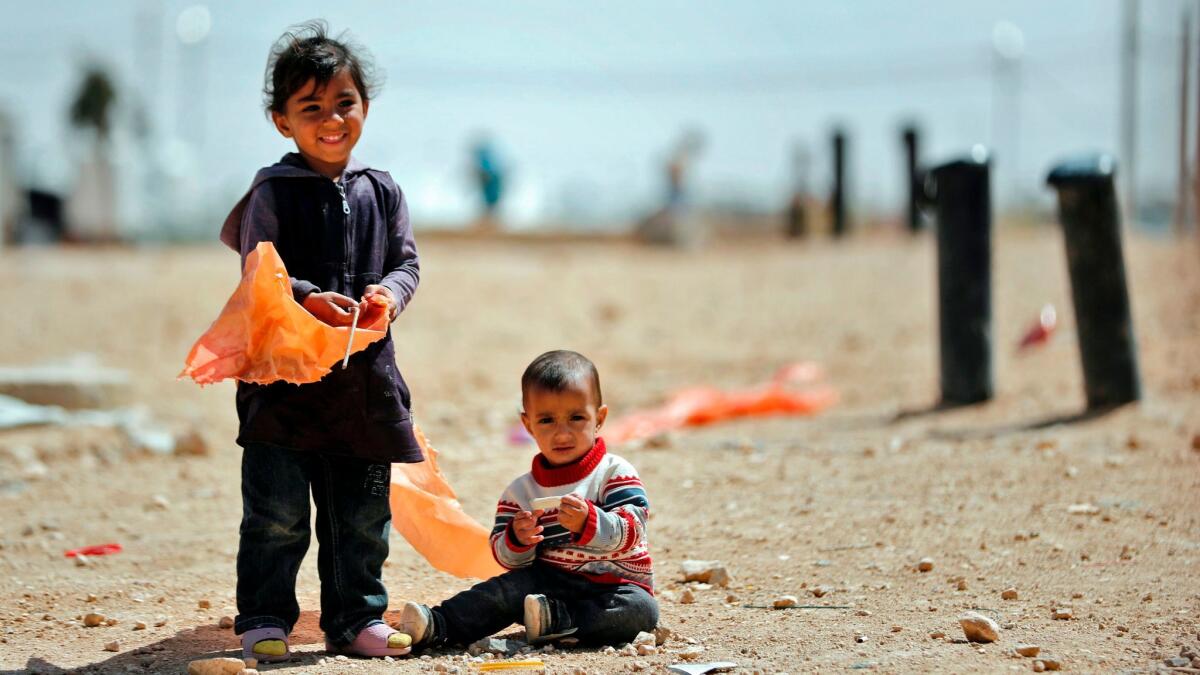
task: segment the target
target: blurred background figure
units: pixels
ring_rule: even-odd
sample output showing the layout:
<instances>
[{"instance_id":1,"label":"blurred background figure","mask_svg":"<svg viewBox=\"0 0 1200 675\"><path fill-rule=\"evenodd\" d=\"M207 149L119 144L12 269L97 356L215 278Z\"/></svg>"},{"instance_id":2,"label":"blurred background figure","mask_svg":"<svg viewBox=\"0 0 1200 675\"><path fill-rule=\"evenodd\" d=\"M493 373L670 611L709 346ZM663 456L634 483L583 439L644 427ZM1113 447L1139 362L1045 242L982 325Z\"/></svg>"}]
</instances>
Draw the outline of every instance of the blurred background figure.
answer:
<instances>
[{"instance_id":1,"label":"blurred background figure","mask_svg":"<svg viewBox=\"0 0 1200 675\"><path fill-rule=\"evenodd\" d=\"M693 128L684 131L671 150L664 164L666 184L666 202L664 206L640 222L637 227L639 237L650 243L684 246L698 245L705 238L702 223L697 219L691 217L690 206L691 196L688 192L688 177L696 160L704 148L705 138L701 131Z\"/></svg>"},{"instance_id":2,"label":"blurred background figure","mask_svg":"<svg viewBox=\"0 0 1200 675\"><path fill-rule=\"evenodd\" d=\"M497 229L498 223L496 214L504 193L505 173L492 139L488 134L481 134L476 140L472 148L472 154L474 165L474 177L481 201L482 211L478 225L485 229Z\"/></svg>"},{"instance_id":3,"label":"blurred background figure","mask_svg":"<svg viewBox=\"0 0 1200 675\"><path fill-rule=\"evenodd\" d=\"M810 156L806 143L798 141L793 145L792 158L792 191L786 212L785 233L788 238L804 238L808 233L808 225L806 213L808 198L808 178L810 167Z\"/></svg>"},{"instance_id":4,"label":"blurred background figure","mask_svg":"<svg viewBox=\"0 0 1200 675\"><path fill-rule=\"evenodd\" d=\"M117 96L114 84L104 69L92 67L85 75L70 109L70 119L73 126L84 135L85 156L79 160L79 169L77 181L66 205L67 228L65 238L72 241L93 242L111 242L117 240L116 186L110 151L110 132L112 128L112 112Z\"/></svg>"}]
</instances>

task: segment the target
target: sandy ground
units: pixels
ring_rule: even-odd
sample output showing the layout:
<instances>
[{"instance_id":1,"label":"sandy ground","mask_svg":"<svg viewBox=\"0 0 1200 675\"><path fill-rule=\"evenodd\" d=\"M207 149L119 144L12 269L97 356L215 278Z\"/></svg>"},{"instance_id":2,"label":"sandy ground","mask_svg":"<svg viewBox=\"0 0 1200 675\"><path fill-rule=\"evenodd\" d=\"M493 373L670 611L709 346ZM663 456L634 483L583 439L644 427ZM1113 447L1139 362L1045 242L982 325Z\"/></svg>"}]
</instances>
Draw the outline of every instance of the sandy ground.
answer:
<instances>
[{"instance_id":1,"label":"sandy ground","mask_svg":"<svg viewBox=\"0 0 1200 675\"><path fill-rule=\"evenodd\" d=\"M701 660L731 660L747 672L788 673L873 668L882 672L992 672L1032 670L1034 660L1010 654L1017 643L1034 643L1074 672L1152 671L1184 649L1200 651L1200 319L1200 245L1131 238L1127 253L1146 400L1100 418L1070 421L1084 404L1061 237L1048 228L1005 232L996 245L996 401L947 413L928 411L937 398L933 241L882 237L795 246L776 241L722 242L697 253L650 250L620 242L583 244L428 238L422 243L423 281L416 301L395 325L398 360L413 389L418 420L443 454L443 466L468 512L486 522L505 482L527 468L532 449L506 440L517 409L519 372L545 348L577 348L597 361L613 416L660 401L675 387L700 383L736 388L762 381L781 365L806 358L822 363L843 397L838 407L818 417L743 421L676 433L665 448L631 444L617 449L641 469L653 505L650 533L665 624L676 634L655 656L629 657L586 649L541 654L552 672L663 671L690 642L704 648ZM0 283L9 302L0 335L4 363L29 364L85 352L133 373L135 398L162 421L201 429L211 449L203 456L156 456L134 452L114 433L26 429L0 433L0 671L182 672L191 658L236 654L237 639L217 619L234 613L234 565L240 507L232 384L201 388L174 378L191 343L215 317L236 281L236 256L214 249L7 250L0 254ZM395 662L323 660L314 556L308 556L299 583L304 614L291 642L299 657L276 672L417 672L468 667L457 651ZM405 598L434 602L470 583L433 570L396 536L385 575L394 607ZM684 604L680 562L689 559L720 559L735 578L728 588L691 587L695 602ZM1013 346L1045 301L1060 308L1060 331L1043 349L1017 356ZM971 608L991 616L1003 626L997 644L965 644L957 618ZM63 550L113 540L125 551L77 568ZM827 609L755 609L786 593ZM113 626L86 628L78 617L90 611L118 620ZM1069 513L1075 503L1096 506L1090 516ZM1052 610L1070 607L1071 619L1054 620ZM934 569L916 571L925 556Z\"/></svg>"}]
</instances>

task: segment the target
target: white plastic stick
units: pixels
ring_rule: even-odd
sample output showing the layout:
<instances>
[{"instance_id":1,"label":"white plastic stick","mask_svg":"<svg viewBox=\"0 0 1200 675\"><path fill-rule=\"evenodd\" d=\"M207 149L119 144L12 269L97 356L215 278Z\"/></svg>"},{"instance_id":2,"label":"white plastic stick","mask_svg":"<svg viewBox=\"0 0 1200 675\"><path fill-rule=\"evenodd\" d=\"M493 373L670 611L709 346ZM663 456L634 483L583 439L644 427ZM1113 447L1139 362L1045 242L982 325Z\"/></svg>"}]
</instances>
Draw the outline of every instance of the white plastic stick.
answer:
<instances>
[{"instance_id":1,"label":"white plastic stick","mask_svg":"<svg viewBox=\"0 0 1200 675\"><path fill-rule=\"evenodd\" d=\"M342 364L343 370L347 367L349 359L351 355L355 333L360 312L360 307L356 305L352 310L352 320L350 327L349 336L344 357Z\"/></svg>"}]
</instances>

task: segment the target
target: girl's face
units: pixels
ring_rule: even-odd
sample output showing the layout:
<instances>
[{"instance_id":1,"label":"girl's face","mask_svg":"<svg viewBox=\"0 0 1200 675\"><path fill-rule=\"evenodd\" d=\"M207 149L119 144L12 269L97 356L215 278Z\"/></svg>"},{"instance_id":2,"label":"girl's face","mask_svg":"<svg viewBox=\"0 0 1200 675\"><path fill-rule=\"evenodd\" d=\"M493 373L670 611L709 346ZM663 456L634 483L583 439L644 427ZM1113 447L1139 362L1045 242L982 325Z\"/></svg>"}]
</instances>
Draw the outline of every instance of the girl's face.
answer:
<instances>
[{"instance_id":1,"label":"girl's face","mask_svg":"<svg viewBox=\"0 0 1200 675\"><path fill-rule=\"evenodd\" d=\"M284 113L272 112L272 118L277 128L284 137L293 139L298 150L313 170L332 179L338 179L348 163L353 149L360 137L368 109L368 102L364 102L348 70L343 68L322 87L318 89L315 79L311 79L287 100Z\"/></svg>"}]
</instances>

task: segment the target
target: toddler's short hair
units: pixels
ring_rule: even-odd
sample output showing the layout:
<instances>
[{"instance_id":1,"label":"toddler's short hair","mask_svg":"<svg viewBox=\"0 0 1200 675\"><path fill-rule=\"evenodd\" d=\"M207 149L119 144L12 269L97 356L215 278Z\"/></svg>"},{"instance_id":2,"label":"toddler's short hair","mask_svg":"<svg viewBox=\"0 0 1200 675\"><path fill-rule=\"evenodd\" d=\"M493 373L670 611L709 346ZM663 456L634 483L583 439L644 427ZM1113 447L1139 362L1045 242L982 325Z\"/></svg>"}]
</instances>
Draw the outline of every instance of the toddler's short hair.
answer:
<instances>
[{"instance_id":1,"label":"toddler's short hair","mask_svg":"<svg viewBox=\"0 0 1200 675\"><path fill-rule=\"evenodd\" d=\"M601 388L597 369L591 361L577 352L566 350L556 350L543 353L532 361L524 372L521 379L522 397L523 401L531 389L538 389L556 392L560 392L572 386L585 386L585 377L590 383L591 392L598 407L602 404Z\"/></svg>"},{"instance_id":2,"label":"toddler's short hair","mask_svg":"<svg viewBox=\"0 0 1200 675\"><path fill-rule=\"evenodd\" d=\"M329 37L326 21L314 20L292 27L275 42L269 55L264 80L264 104L267 112L284 113L287 100L311 79L315 79L318 88L323 87L335 75L344 68L348 70L365 104L374 97L379 86L378 76L369 55L364 48L349 42L344 33L334 38Z\"/></svg>"}]
</instances>

